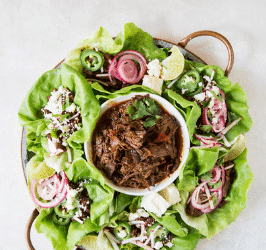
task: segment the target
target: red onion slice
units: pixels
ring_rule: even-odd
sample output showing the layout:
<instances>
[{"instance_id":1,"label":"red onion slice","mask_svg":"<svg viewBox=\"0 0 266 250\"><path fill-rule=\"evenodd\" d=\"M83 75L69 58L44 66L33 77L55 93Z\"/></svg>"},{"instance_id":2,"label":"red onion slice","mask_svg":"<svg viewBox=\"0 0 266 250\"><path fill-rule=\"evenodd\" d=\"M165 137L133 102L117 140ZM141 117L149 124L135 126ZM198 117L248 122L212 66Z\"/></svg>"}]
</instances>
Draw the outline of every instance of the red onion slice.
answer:
<instances>
[{"instance_id":1,"label":"red onion slice","mask_svg":"<svg viewBox=\"0 0 266 250\"><path fill-rule=\"evenodd\" d=\"M58 175L56 174L53 175L53 176L48 179L44 180L39 184L37 186L37 191L39 196L44 200L52 200L57 193L58 189L60 185L60 180Z\"/></svg>"},{"instance_id":2,"label":"red onion slice","mask_svg":"<svg viewBox=\"0 0 266 250\"><path fill-rule=\"evenodd\" d=\"M222 181L222 182L221 186L215 189L213 188L209 190L212 192L218 191L218 190L223 188L225 181L225 168L222 166L218 167L221 169L221 174L220 178Z\"/></svg>"},{"instance_id":3,"label":"red onion slice","mask_svg":"<svg viewBox=\"0 0 266 250\"><path fill-rule=\"evenodd\" d=\"M208 117L208 111L211 109L207 108L203 108L203 124L206 125L212 125L212 131L216 133L218 133L222 131L225 127L225 125L227 117L227 107L224 100L225 96L224 92L221 90L220 89L220 93L223 98L223 101L220 101L216 99L214 100L214 104L212 108L213 114L211 122Z\"/></svg>"},{"instance_id":4,"label":"red onion slice","mask_svg":"<svg viewBox=\"0 0 266 250\"><path fill-rule=\"evenodd\" d=\"M133 84L138 82L141 80L145 73L147 68L146 64L147 64L146 60L143 55L136 51L131 50L127 50L119 53L115 56L110 65L108 70L109 78L112 84L116 84L115 83L113 78L117 78L119 80L126 83L130 83ZM137 62L139 65L140 70L138 72L138 69L136 65Z\"/></svg>"},{"instance_id":5,"label":"red onion slice","mask_svg":"<svg viewBox=\"0 0 266 250\"><path fill-rule=\"evenodd\" d=\"M221 176L221 169L218 167L213 168L211 171L210 171L213 176L213 177L210 182L212 183L216 183L220 180Z\"/></svg>"},{"instance_id":6,"label":"red onion slice","mask_svg":"<svg viewBox=\"0 0 266 250\"><path fill-rule=\"evenodd\" d=\"M206 180L204 183L203 181L200 185L196 187L191 196L191 203L193 207L199 210L203 210L208 208L210 207L210 203L200 204L197 202L197 198L201 189L203 188L205 184L207 184Z\"/></svg>"},{"instance_id":7,"label":"red onion slice","mask_svg":"<svg viewBox=\"0 0 266 250\"><path fill-rule=\"evenodd\" d=\"M137 78L138 74L137 68L135 64L132 60L126 59L128 60L122 60L120 59L118 63L117 69L120 76L124 82L131 83L135 83Z\"/></svg>"},{"instance_id":8,"label":"red onion slice","mask_svg":"<svg viewBox=\"0 0 266 250\"><path fill-rule=\"evenodd\" d=\"M62 178L60 183L60 181L57 174L56 173L57 176L55 177L53 176L48 179L56 180L58 178L60 185L56 184L57 185L58 185L54 192L55 195L50 201L46 203L41 201L36 197L36 193L35 188L37 184L37 192L38 190L38 185L41 185L41 183L38 183L37 179L33 179L30 187L31 189L31 195L34 202L37 206L44 208L49 208L54 207L61 203L65 198L67 194L68 190L67 189L68 180L66 175L65 175L64 171L61 171L60 174ZM48 182L48 186L49 185L48 181L46 181L46 185ZM39 196L42 198L39 193L38 191Z\"/></svg>"},{"instance_id":9,"label":"red onion slice","mask_svg":"<svg viewBox=\"0 0 266 250\"><path fill-rule=\"evenodd\" d=\"M212 192L212 196L214 192L217 196L217 203L212 210L211 208L210 207L202 210L200 210L204 213L209 213L213 211L218 207L221 202L223 197L223 193L222 189L218 189L217 191Z\"/></svg>"}]
</instances>

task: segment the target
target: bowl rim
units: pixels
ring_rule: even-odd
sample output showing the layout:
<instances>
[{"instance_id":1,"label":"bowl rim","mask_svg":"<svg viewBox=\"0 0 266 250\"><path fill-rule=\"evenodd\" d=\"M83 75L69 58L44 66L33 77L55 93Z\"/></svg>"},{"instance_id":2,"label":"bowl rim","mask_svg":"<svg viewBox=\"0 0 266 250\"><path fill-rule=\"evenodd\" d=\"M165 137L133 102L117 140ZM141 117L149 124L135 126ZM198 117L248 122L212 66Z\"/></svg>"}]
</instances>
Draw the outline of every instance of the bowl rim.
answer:
<instances>
[{"instance_id":1,"label":"bowl rim","mask_svg":"<svg viewBox=\"0 0 266 250\"><path fill-rule=\"evenodd\" d=\"M181 127L183 140L183 148L182 152L181 161L177 170L171 174L171 175L155 185L145 189L141 189L126 187L118 186L113 183L109 178L107 178L103 172L99 170L104 177L107 184L108 185L115 190L121 193L136 196L141 196L150 194L152 192L158 192L173 183L179 175L189 154L190 143L190 139L188 129L185 120L178 110L168 101L162 97L158 95L145 92L133 92L126 95L121 95L113 99L108 100L101 105L101 111L100 116L109 108L121 102L128 100L137 95L145 95L149 94L150 97L158 102L166 109L168 113L176 117ZM84 143L84 151L87 162L96 168L93 163L91 146L92 136L90 140Z\"/></svg>"}]
</instances>

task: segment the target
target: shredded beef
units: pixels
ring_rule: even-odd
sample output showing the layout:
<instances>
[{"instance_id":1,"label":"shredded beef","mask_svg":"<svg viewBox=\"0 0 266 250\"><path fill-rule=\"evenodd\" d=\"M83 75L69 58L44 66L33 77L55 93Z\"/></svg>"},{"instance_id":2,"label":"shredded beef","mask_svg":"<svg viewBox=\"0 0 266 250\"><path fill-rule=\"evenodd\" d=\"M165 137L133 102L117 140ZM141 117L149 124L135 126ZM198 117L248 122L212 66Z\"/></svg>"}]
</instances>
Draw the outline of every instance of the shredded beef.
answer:
<instances>
[{"instance_id":1,"label":"shredded beef","mask_svg":"<svg viewBox=\"0 0 266 250\"><path fill-rule=\"evenodd\" d=\"M179 167L183 141L181 134L181 127L175 117L171 115L158 104L160 119L156 119L156 124L150 127L144 127L143 122L147 117L132 120L127 112L129 105L134 105L135 100L142 100L150 95L142 96L137 95L132 99L110 107L100 118L97 124L92 137L93 161L96 167L100 170L117 185L128 187L141 188L147 188L154 185L169 176Z\"/></svg>"}]
</instances>

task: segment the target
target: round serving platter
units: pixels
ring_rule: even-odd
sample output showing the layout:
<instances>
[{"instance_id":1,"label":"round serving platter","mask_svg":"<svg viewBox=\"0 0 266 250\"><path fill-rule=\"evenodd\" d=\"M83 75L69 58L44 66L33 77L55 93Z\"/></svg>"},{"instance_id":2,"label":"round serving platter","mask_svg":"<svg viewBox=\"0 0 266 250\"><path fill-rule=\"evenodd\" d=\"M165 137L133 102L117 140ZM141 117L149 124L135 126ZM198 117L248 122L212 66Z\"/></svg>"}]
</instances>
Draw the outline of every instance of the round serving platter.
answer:
<instances>
[{"instance_id":1,"label":"round serving platter","mask_svg":"<svg viewBox=\"0 0 266 250\"><path fill-rule=\"evenodd\" d=\"M178 46L183 55L186 60L195 61L203 64L207 64L207 63L190 51L186 49L188 42L197 37L202 36L210 36L214 37L223 42L227 49L228 53L228 62L227 66L225 70L225 76L229 77L228 76L233 67L234 59L234 54L233 49L229 41L222 35L216 32L207 30L201 30L203 31L198 31L191 34L186 37L176 44L160 39L154 38L154 44L160 48L166 48L171 49L173 45ZM25 179L27 185L27 177L26 168L29 161L35 154L27 150L27 137L26 139L27 132L24 126L22 130L21 147L21 154L22 166ZM35 250L31 242L30 235L30 230L35 218L39 215L38 208L35 208L31 216L28 221L26 228L26 242L29 250ZM61 69L61 64L65 61L63 60L55 66L54 69ZM82 247L78 249L83 249Z\"/></svg>"}]
</instances>

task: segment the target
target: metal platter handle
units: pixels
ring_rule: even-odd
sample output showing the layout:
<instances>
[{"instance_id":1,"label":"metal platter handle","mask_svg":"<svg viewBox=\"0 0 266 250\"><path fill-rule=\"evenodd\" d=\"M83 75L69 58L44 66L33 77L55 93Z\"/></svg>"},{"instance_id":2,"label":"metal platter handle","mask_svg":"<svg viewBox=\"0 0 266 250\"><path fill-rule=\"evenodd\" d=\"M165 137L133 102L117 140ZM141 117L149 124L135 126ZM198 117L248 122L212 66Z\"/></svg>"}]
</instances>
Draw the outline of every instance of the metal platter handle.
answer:
<instances>
[{"instance_id":1,"label":"metal platter handle","mask_svg":"<svg viewBox=\"0 0 266 250\"><path fill-rule=\"evenodd\" d=\"M210 36L214 37L218 39L224 43L228 51L228 63L225 72L225 76L228 76L232 69L234 61L234 52L232 46L228 40L222 35L216 32L208 30L204 30L200 31L197 31L189 35L183 39L178 43L178 45L184 48L187 46L188 42L197 37L202 36Z\"/></svg>"},{"instance_id":2,"label":"metal platter handle","mask_svg":"<svg viewBox=\"0 0 266 250\"><path fill-rule=\"evenodd\" d=\"M30 231L33 223L36 218L39 214L38 210L36 209L38 208L34 209L30 217L26 226L26 242L29 250L35 250L35 249L32 244L30 235Z\"/></svg>"}]
</instances>

